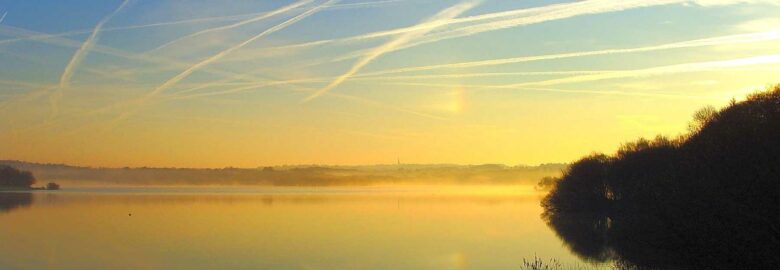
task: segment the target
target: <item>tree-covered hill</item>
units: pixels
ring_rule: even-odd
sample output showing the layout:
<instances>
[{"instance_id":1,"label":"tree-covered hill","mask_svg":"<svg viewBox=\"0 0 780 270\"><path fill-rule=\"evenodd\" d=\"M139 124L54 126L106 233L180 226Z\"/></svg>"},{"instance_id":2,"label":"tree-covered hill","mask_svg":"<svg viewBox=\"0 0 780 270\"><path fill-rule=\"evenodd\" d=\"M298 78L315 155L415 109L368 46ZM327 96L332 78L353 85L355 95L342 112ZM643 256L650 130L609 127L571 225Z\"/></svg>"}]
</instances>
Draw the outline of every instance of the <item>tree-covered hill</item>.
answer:
<instances>
[{"instance_id":1,"label":"tree-covered hill","mask_svg":"<svg viewBox=\"0 0 780 270\"><path fill-rule=\"evenodd\" d=\"M555 183L551 191L542 203L549 223L568 244L572 250L586 258L599 261L614 259L653 269L780 269L780 257L776 254L780 241L780 111L780 85L749 96L744 101L731 103L723 109L706 108L696 113L689 134L673 139L658 137L653 140L642 139L626 144L614 155L593 154L573 163Z\"/></svg>"}]
</instances>

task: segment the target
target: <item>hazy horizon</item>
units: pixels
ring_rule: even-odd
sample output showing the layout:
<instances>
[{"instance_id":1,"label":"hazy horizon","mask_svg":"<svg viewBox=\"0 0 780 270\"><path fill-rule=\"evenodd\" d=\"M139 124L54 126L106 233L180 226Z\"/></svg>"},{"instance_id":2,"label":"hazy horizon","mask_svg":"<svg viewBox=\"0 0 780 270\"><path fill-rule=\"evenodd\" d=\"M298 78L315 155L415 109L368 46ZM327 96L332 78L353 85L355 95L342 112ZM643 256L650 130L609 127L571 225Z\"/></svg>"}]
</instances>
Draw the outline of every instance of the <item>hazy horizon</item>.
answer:
<instances>
[{"instance_id":1,"label":"hazy horizon","mask_svg":"<svg viewBox=\"0 0 780 270\"><path fill-rule=\"evenodd\" d=\"M59 165L76 167L95 168L112 168L116 169L123 168L158 168L163 169L168 168L191 169L223 169L227 168L244 169L261 169L265 167L282 168L313 167L342 167L346 168L355 167L393 167L404 166L427 167L444 167L448 166L467 167L488 166L493 165L509 167L537 167L549 165L564 165L568 163L564 162L548 162L536 164L522 164L486 163L470 164L448 163L396 163L346 164L319 164L315 163L309 164L271 164L242 167L235 166L213 167L172 167L147 165L135 166L125 166L121 165L115 166L99 166L87 164L83 164L63 162L42 162L30 160L22 160L7 158L0 158L0 162L17 162L47 165Z\"/></svg>"}]
</instances>

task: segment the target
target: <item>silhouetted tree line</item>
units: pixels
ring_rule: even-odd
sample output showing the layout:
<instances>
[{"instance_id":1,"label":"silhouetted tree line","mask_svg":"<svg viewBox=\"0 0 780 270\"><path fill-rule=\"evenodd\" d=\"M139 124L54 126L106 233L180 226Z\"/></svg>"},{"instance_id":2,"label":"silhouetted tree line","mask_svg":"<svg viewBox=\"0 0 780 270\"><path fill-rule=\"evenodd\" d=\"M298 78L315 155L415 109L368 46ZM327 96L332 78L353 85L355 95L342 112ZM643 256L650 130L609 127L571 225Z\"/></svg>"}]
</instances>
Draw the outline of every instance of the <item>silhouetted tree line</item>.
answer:
<instances>
[{"instance_id":1,"label":"silhouetted tree line","mask_svg":"<svg viewBox=\"0 0 780 270\"><path fill-rule=\"evenodd\" d=\"M542 203L548 223L576 254L595 261L616 260L629 263L641 269L780 269L780 258L777 254L780 242L780 100L780 85L752 95L744 101L731 103L720 111L708 106L696 113L689 134L676 139L658 137L653 140L642 139L623 145L615 155L593 154L573 163L556 182Z\"/></svg>"},{"instance_id":2,"label":"silhouetted tree line","mask_svg":"<svg viewBox=\"0 0 780 270\"><path fill-rule=\"evenodd\" d=\"M12 167L8 166L0 165L0 187L26 188L28 188L35 183L36 180L32 173L28 171L22 171Z\"/></svg>"}]
</instances>

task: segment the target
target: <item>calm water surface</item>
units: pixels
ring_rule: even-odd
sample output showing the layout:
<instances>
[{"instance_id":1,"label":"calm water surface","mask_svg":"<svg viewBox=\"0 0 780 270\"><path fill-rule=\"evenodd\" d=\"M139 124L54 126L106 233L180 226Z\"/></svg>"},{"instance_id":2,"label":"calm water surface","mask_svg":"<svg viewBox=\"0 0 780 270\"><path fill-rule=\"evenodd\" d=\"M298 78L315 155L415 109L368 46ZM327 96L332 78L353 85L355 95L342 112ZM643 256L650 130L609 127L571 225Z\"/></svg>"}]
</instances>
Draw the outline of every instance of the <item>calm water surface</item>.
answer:
<instances>
[{"instance_id":1,"label":"calm water surface","mask_svg":"<svg viewBox=\"0 0 780 270\"><path fill-rule=\"evenodd\" d=\"M427 187L416 188L155 188L72 189L55 192L0 193L0 269L519 269L525 257L557 258L562 264L584 264L573 255L540 218L539 194L526 187Z\"/></svg>"}]
</instances>

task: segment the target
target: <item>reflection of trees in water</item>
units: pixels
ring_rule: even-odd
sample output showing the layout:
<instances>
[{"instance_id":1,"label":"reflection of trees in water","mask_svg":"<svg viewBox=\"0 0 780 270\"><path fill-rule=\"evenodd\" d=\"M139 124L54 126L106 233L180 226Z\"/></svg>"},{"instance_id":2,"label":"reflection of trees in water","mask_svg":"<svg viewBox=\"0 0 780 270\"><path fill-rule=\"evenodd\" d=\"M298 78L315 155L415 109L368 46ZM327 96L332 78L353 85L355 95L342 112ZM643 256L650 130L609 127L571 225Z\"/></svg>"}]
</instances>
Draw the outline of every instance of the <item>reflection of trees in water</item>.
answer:
<instances>
[{"instance_id":1,"label":"reflection of trees in water","mask_svg":"<svg viewBox=\"0 0 780 270\"><path fill-rule=\"evenodd\" d=\"M564 240L567 247L579 257L588 261L601 262L605 262L613 258L611 250L609 246L607 233L610 225L609 219L603 216L587 214L558 214L554 215L546 215L545 218L549 226L553 228L558 237Z\"/></svg>"},{"instance_id":2,"label":"reflection of trees in water","mask_svg":"<svg viewBox=\"0 0 780 270\"><path fill-rule=\"evenodd\" d=\"M12 193L14 192L6 193L0 192L0 213L11 211L18 208L23 207L27 207L33 204L33 195L30 193Z\"/></svg>"},{"instance_id":3,"label":"reflection of trees in water","mask_svg":"<svg viewBox=\"0 0 780 270\"><path fill-rule=\"evenodd\" d=\"M689 257L695 254L689 250L692 246L680 246L686 239L678 236L679 230L663 230L659 228L657 223L641 215L616 216L610 217L598 214L576 213L549 213L544 216L547 223L574 254L587 261L603 263L604 262L615 261L621 266L617 269L691 269L686 266L704 265L699 259Z\"/></svg>"},{"instance_id":4,"label":"reflection of trees in water","mask_svg":"<svg viewBox=\"0 0 780 270\"><path fill-rule=\"evenodd\" d=\"M659 137L654 140L642 139L623 145L614 156L594 155L575 161L556 182L542 204L545 209L548 223L577 255L598 261L612 257L638 266L656 269L780 269L780 256L776 255L780 241L780 165L780 85L769 91L752 95L742 102L734 102L720 111L706 109L697 114L690 133L678 139Z\"/></svg>"}]
</instances>

